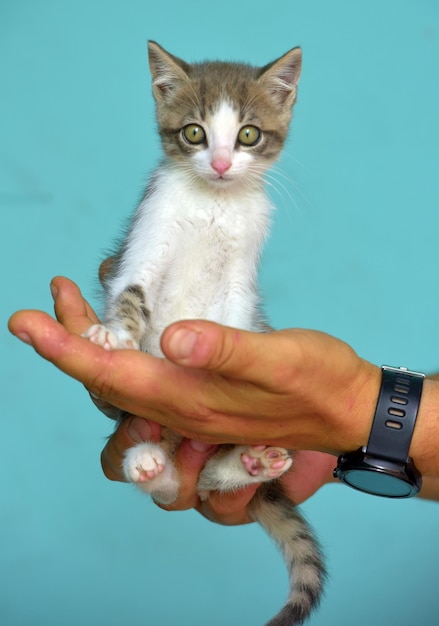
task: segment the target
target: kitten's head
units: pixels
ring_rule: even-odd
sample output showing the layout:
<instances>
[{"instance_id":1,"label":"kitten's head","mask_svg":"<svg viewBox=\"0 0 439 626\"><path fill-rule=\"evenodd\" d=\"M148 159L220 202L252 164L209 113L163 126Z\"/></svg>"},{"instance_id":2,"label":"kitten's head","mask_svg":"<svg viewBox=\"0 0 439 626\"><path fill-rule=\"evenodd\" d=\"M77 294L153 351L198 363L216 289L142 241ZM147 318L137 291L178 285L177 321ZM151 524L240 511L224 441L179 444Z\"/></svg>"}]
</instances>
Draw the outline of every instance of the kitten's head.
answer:
<instances>
[{"instance_id":1,"label":"kitten's head","mask_svg":"<svg viewBox=\"0 0 439 626\"><path fill-rule=\"evenodd\" d=\"M185 168L188 172L218 187L237 182L260 179L263 173L278 157L286 138L296 96L301 67L301 48L294 48L275 61L263 67L255 67L243 64L223 62L209 62L190 64L168 53L155 42L148 42L149 60L153 81L153 92L156 102L158 124L164 150L168 158Z\"/></svg>"}]
</instances>

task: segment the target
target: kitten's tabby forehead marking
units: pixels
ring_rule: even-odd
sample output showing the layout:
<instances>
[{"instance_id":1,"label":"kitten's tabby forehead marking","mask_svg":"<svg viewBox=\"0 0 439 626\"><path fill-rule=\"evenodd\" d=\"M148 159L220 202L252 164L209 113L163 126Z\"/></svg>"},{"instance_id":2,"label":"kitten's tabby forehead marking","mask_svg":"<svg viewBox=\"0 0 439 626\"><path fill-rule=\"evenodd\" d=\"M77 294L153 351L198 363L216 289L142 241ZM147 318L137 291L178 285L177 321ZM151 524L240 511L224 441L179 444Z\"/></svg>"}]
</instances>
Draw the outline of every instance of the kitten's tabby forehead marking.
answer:
<instances>
[{"instance_id":1,"label":"kitten's tabby forehead marking","mask_svg":"<svg viewBox=\"0 0 439 626\"><path fill-rule=\"evenodd\" d=\"M220 62L207 62L190 64L170 54L154 42L149 42L149 59L153 82L153 91L157 106L157 117L164 150L168 157L176 159L193 152L194 148L177 141L179 130L190 122L202 125L226 104L238 113L238 119L243 124L251 124L261 128L267 140L255 147L255 151L265 160L272 161L279 155L286 138L295 100L301 67L301 52L299 48L293 49L277 60L262 68L240 63Z\"/></svg>"}]
</instances>

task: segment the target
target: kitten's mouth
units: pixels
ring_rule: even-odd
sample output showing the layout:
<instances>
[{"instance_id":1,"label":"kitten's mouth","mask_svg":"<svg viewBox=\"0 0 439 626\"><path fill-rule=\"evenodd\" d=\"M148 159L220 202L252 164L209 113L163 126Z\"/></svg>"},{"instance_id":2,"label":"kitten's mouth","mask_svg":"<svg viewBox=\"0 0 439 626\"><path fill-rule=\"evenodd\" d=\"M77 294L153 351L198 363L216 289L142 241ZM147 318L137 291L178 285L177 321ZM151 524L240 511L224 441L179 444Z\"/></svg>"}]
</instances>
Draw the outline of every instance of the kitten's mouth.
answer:
<instances>
[{"instance_id":1,"label":"kitten's mouth","mask_svg":"<svg viewBox=\"0 0 439 626\"><path fill-rule=\"evenodd\" d=\"M210 177L210 181L214 184L223 185L228 184L234 181L234 177L225 175L216 175L218 176L214 176Z\"/></svg>"},{"instance_id":2,"label":"kitten's mouth","mask_svg":"<svg viewBox=\"0 0 439 626\"><path fill-rule=\"evenodd\" d=\"M237 178L235 175L226 173L220 174L211 172L205 173L200 173L200 177L208 184L213 187L220 188L228 186L236 182Z\"/></svg>"}]
</instances>

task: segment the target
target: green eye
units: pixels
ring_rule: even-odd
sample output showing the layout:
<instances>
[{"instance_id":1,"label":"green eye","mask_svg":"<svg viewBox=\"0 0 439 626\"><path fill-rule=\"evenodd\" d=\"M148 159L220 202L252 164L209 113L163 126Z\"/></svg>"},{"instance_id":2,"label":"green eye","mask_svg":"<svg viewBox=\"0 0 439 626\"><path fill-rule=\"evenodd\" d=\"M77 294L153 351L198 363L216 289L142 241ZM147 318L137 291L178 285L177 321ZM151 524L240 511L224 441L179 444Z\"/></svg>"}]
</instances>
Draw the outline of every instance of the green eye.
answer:
<instances>
[{"instance_id":1,"label":"green eye","mask_svg":"<svg viewBox=\"0 0 439 626\"><path fill-rule=\"evenodd\" d=\"M204 129L200 126L196 124L189 124L182 129L182 133L185 140L191 144L203 144L206 140L206 135Z\"/></svg>"},{"instance_id":2,"label":"green eye","mask_svg":"<svg viewBox=\"0 0 439 626\"><path fill-rule=\"evenodd\" d=\"M259 141L261 136L261 131L257 127L253 126L244 126L239 132L238 137L238 141L241 145L248 146L252 146L256 145Z\"/></svg>"}]
</instances>

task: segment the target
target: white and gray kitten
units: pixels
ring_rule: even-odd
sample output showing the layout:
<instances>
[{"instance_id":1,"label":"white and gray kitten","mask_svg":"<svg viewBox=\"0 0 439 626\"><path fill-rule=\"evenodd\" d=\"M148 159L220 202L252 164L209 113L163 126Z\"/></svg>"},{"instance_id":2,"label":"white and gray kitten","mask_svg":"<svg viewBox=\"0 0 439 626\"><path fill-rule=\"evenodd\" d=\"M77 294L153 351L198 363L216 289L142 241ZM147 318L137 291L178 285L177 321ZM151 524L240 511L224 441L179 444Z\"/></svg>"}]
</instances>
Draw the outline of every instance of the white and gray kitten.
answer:
<instances>
[{"instance_id":1,"label":"white and gray kitten","mask_svg":"<svg viewBox=\"0 0 439 626\"><path fill-rule=\"evenodd\" d=\"M272 207L264 190L264 173L279 156L288 132L301 69L301 49L295 48L265 67L223 62L188 63L170 54L154 42L149 42L149 57L159 130L165 157L152 176L123 243L115 255L110 274L105 280L106 307L103 323L90 328L85 336L107 349L136 348L161 357L160 336L169 323L184 319L206 319L230 326L257 332L267 332L258 297L257 276L261 248L267 234ZM311 530L282 490L277 478L290 468L292 461L288 451L278 447L223 445L209 461L201 474L198 487L201 494L211 490L231 491L252 483L262 483L250 505L250 515L263 526L280 547L289 568L291 585L287 603L268 626L283 626L302 623L319 601L325 574L321 553ZM123 467L127 479L162 503L172 503L177 497L180 481L172 458L182 437L164 428L160 444L145 442L128 450Z\"/></svg>"}]
</instances>

